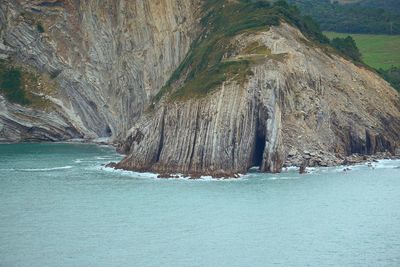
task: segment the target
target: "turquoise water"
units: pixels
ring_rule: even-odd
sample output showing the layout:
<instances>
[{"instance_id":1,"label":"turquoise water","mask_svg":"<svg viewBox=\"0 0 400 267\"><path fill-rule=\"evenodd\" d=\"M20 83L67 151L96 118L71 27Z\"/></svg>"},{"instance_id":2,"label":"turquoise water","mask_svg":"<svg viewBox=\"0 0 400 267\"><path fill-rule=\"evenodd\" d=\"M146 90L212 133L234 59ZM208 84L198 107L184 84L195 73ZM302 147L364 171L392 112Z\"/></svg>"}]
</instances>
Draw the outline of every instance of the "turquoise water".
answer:
<instances>
[{"instance_id":1,"label":"turquoise water","mask_svg":"<svg viewBox=\"0 0 400 267\"><path fill-rule=\"evenodd\" d=\"M206 179L196 181L156 179L154 175L115 171L102 167L104 163L121 158L110 148L78 144L20 144L16 145L0 145L0 266L400 266L400 168L400 161L385 161L374 164L374 169L367 166L353 167L351 171L344 173L343 168L315 169L311 174L300 176L294 170L277 175L252 173L237 180L218 181Z\"/></svg>"}]
</instances>

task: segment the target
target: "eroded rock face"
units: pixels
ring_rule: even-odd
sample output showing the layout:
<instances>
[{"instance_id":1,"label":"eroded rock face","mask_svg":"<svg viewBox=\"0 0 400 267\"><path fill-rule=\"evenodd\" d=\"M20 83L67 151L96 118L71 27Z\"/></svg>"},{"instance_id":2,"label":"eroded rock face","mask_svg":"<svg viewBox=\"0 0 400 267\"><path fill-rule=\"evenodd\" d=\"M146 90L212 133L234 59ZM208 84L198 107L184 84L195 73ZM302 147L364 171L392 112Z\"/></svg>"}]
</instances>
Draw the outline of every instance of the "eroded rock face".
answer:
<instances>
[{"instance_id":1,"label":"eroded rock face","mask_svg":"<svg viewBox=\"0 0 400 267\"><path fill-rule=\"evenodd\" d=\"M400 102L398 93L372 71L359 67L337 55L327 53L318 47L312 46L297 29L284 23L265 32L241 34L232 41L238 53L251 43L258 42L271 50L272 54L266 55L257 65L250 67L253 74L244 84L230 80L206 96L187 100L163 101L156 106L154 111L148 113L133 127L126 142L121 148L129 155L116 168L165 173L181 173L195 175L229 176L238 173L245 173L251 166L258 165L263 172L279 172L286 163L300 166L305 160L322 165L338 164L345 156L353 153L372 154L382 151L394 152L400 141Z\"/></svg>"},{"instance_id":2,"label":"eroded rock face","mask_svg":"<svg viewBox=\"0 0 400 267\"><path fill-rule=\"evenodd\" d=\"M0 2L0 57L17 66L27 66L39 75L42 85L24 89L42 97L47 103L45 107L13 105L0 96L0 141L46 140L53 141L77 138L87 139L108 138L109 143L127 139L119 149L128 156L115 167L133 170L196 175L230 176L245 172L251 167L258 164L263 172L278 172L286 165L317 165L328 166L342 163L350 153L373 154L386 151L391 154L398 150L400 137L400 107L399 94L377 75L313 44L296 29L286 24L257 32L253 31L233 37L231 44L232 50L223 60L234 61L242 57L252 59L257 63L251 65L251 75L239 81L233 77L204 96L171 100L167 94L159 103L150 103L185 57L191 44L200 32L201 0L135 0L78 1L72 0L5 0ZM255 43L263 47L261 55L245 49ZM45 86L55 82L55 87Z\"/></svg>"},{"instance_id":3,"label":"eroded rock face","mask_svg":"<svg viewBox=\"0 0 400 267\"><path fill-rule=\"evenodd\" d=\"M53 104L51 113L36 108L34 116L28 107L25 117L17 115L25 108L8 103L0 106L0 124L6 132L0 131L0 140L11 141L26 140L30 138L23 128L35 127L55 139L83 138L88 139L103 137L109 137L111 141L125 136L127 130L131 128L141 114L151 98L155 95L187 53L189 47L198 30L197 13L199 3L195 0L184 1L178 0L138 0L134 1L126 0L93 1L55 0L44 1L36 0L5 0L0 2L0 58L9 60L18 65L29 65L42 75L48 75L58 83L58 89L52 92L39 92ZM55 129L59 129L60 133L55 134Z\"/></svg>"}]
</instances>

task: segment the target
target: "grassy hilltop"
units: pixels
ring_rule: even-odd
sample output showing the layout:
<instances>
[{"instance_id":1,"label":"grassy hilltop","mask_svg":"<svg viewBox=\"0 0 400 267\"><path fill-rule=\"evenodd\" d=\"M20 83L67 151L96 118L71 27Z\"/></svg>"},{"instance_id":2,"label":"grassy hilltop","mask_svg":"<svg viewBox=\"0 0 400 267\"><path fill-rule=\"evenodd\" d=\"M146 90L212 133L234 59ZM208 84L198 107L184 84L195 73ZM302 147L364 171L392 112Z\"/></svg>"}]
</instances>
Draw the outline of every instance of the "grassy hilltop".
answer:
<instances>
[{"instance_id":1,"label":"grassy hilltop","mask_svg":"<svg viewBox=\"0 0 400 267\"><path fill-rule=\"evenodd\" d=\"M356 42L359 49L362 54L362 58L365 63L374 68L379 69L384 69L386 70L393 66L400 67L400 35L383 35L361 34L352 34L329 32L324 32L325 35L331 39L339 37L343 38L350 35Z\"/></svg>"}]
</instances>

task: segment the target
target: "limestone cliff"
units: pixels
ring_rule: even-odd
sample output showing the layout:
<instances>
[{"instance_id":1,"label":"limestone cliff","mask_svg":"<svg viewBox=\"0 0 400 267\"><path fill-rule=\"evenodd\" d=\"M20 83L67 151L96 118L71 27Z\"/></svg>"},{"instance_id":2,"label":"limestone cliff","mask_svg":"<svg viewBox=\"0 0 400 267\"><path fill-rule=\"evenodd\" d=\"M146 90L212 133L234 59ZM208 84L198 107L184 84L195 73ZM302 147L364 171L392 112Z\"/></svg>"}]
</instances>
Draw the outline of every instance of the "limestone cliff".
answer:
<instances>
[{"instance_id":1,"label":"limestone cliff","mask_svg":"<svg viewBox=\"0 0 400 267\"><path fill-rule=\"evenodd\" d=\"M22 106L10 103L0 96L0 141L47 140L60 140L74 138L92 139L106 136L111 141L125 136L126 132L140 116L150 100L158 91L185 56L193 39L197 36L198 24L197 20L199 3L194 0L134 0L109 0L105 1L85 0L78 1L72 0L3 0L0 4L0 58L15 66L29 67L34 70L41 80L50 79L58 85L51 90L38 90L38 84L26 85L25 90L41 97L47 101L46 108L35 106Z\"/></svg>"},{"instance_id":2,"label":"limestone cliff","mask_svg":"<svg viewBox=\"0 0 400 267\"><path fill-rule=\"evenodd\" d=\"M233 79L227 81L210 93L202 97L186 99L165 100L160 103L137 123L130 133L127 143L122 149L128 156L116 166L124 169L157 171L161 173L208 174L215 176L222 176L244 173L252 166L259 165L262 172L279 172L285 163L300 165L304 159L309 159L313 165L331 165L340 163L344 156L354 153L371 154L381 151L395 152L400 140L400 102L398 93L377 75L364 67L359 67L344 58L333 53L328 53L319 46L312 46L305 36L298 30L283 22L280 26L272 27L268 30L239 34L231 42L236 52L226 56L225 61L232 61L241 58L257 57L257 63L251 67L252 75L244 82L238 82ZM271 53L248 53L248 46L254 46L254 42Z\"/></svg>"},{"instance_id":3,"label":"limestone cliff","mask_svg":"<svg viewBox=\"0 0 400 267\"><path fill-rule=\"evenodd\" d=\"M107 138L108 142L118 143L120 151L128 156L116 166L125 169L166 173L205 174L224 176L244 173L251 167L258 164L264 172L279 172L285 164L335 165L342 162L344 157L353 153L372 154L379 152L395 153L400 144L400 102L398 93L375 73L346 59L331 48L317 41L325 39L310 22L302 21L296 9L281 2L273 5L263 1L149 0L33 0L3 0L0 4L0 74L3 66L10 66L21 72L17 85L22 81L20 96L28 97L18 105L0 93L0 141L63 140L78 138L89 139Z\"/></svg>"}]
</instances>

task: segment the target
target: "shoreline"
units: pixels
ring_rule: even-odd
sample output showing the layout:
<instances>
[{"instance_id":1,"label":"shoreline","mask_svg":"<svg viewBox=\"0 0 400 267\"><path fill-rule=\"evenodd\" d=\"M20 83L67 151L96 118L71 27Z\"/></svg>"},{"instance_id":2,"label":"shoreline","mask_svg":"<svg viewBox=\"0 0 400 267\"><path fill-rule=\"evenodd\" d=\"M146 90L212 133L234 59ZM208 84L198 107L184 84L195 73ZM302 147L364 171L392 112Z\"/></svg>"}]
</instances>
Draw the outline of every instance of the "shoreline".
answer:
<instances>
[{"instance_id":1,"label":"shoreline","mask_svg":"<svg viewBox=\"0 0 400 267\"><path fill-rule=\"evenodd\" d=\"M169 180L178 180L197 181L202 180L225 181L231 181L240 180L247 177L249 175L257 174L274 175L283 175L290 172L299 174L297 166L292 166L284 167L280 173L274 173L260 172L254 167L250 168L248 173L242 174L237 174L236 177L231 176L223 177L213 177L209 175L203 175L194 177L186 175L180 173L166 174L162 174L154 172L146 171L128 170L117 168L107 167L107 165L102 165L109 171L116 171L134 175L145 175L147 178L150 174L152 179ZM300 175L303 176L315 174L314 173L319 170L322 171L336 168L338 172L342 172L344 173L355 170L351 167L362 167L364 166L373 168L371 169L380 168L375 165L384 163L390 161L398 162L398 167L394 167L393 169L400 169L400 157L388 159L380 159L373 161L366 161L349 165L338 165L326 167L317 166L315 167L308 167L306 172Z\"/></svg>"},{"instance_id":2,"label":"shoreline","mask_svg":"<svg viewBox=\"0 0 400 267\"><path fill-rule=\"evenodd\" d=\"M389 152L379 152L373 155L355 154L347 156L333 155L328 152L323 152L317 153L305 151L302 155L291 155L289 154L279 173L281 173L285 170L290 169L297 169L300 174L305 174L309 173L306 169L313 168L321 168L336 167L340 166L347 167L379 162L381 160L400 160L400 154L398 153L394 155ZM119 167L117 162L110 162L104 165L105 167L120 170L141 173L154 173L160 179L172 179L187 178L190 180L202 179L202 177L210 177L217 180L232 179L236 179L248 174L250 169L255 169L259 167L257 166L250 167L245 173L225 172L226 171L210 173L184 173L162 172L157 172L143 168L142 170ZM44 141L12 142L0 142L0 144L9 144L7 145L17 144L85 144L101 146L106 146L115 149L116 153L122 156L127 156L118 150L118 143L112 142L107 138L100 138L98 139L75 139L59 141Z\"/></svg>"},{"instance_id":3,"label":"shoreline","mask_svg":"<svg viewBox=\"0 0 400 267\"><path fill-rule=\"evenodd\" d=\"M288 161L283 165L281 171L275 174L282 173L284 170L295 169L301 174L305 174L309 173L307 169L312 168L326 168L344 166L344 171L351 170L347 167L354 166L359 166L367 164L371 165L380 161L381 160L400 160L400 155L392 155L388 152L382 152L372 155L353 154L349 156L343 157L343 159L338 159L330 165L321 165L317 164L318 158L308 158L308 164L304 166L304 161L299 164L292 164L288 165ZM250 169L258 169L258 166L254 166L248 169L247 173L233 173L227 172L205 173L183 173L161 172L157 172L143 168L142 170L119 167L117 162L111 162L104 167L115 169L113 170L118 170L141 173L153 173L160 179L173 179L186 178L190 180L202 179L202 177L210 177L217 180L232 179L237 179L248 174Z\"/></svg>"}]
</instances>

